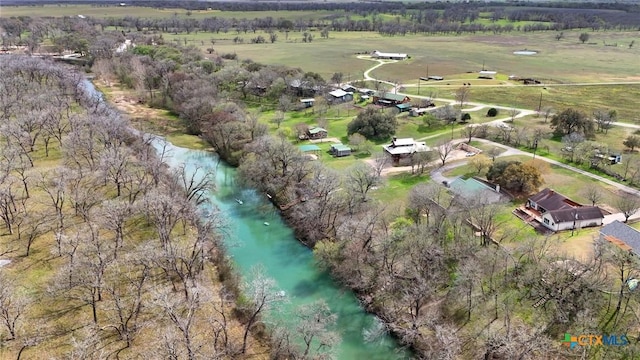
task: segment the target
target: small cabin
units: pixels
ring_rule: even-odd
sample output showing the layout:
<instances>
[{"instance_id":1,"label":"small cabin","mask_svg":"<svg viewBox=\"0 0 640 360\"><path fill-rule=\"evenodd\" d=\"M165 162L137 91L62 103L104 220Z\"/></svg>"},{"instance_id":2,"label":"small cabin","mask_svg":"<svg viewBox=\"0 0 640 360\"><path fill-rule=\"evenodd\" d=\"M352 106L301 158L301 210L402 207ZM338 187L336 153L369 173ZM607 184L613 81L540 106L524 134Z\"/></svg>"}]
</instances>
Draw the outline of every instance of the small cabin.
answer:
<instances>
[{"instance_id":1,"label":"small cabin","mask_svg":"<svg viewBox=\"0 0 640 360\"><path fill-rule=\"evenodd\" d=\"M347 156L351 155L351 149L349 146L339 143L341 144L332 144L330 149L330 153L335 157L340 157Z\"/></svg>"},{"instance_id":2,"label":"small cabin","mask_svg":"<svg viewBox=\"0 0 640 360\"><path fill-rule=\"evenodd\" d=\"M326 138L328 134L328 132L326 129L318 127L314 127L307 130L307 135L308 139L319 139Z\"/></svg>"}]
</instances>

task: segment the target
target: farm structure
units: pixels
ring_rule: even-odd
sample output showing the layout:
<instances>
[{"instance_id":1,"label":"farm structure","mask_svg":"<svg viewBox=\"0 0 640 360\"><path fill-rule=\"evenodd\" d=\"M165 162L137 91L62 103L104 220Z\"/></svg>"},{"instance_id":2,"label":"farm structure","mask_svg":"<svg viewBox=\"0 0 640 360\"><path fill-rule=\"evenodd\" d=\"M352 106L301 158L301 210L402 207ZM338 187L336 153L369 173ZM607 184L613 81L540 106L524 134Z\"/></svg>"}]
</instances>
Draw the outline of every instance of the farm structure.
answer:
<instances>
[{"instance_id":1,"label":"farm structure","mask_svg":"<svg viewBox=\"0 0 640 360\"><path fill-rule=\"evenodd\" d=\"M341 143L337 143L339 144L332 144L329 152L335 157L340 157L347 156L351 155L351 148L348 146Z\"/></svg>"},{"instance_id":2,"label":"farm structure","mask_svg":"<svg viewBox=\"0 0 640 360\"><path fill-rule=\"evenodd\" d=\"M396 105L400 104L409 103L411 99L408 96L385 92L376 92L373 96L373 102L376 104L386 106Z\"/></svg>"},{"instance_id":3,"label":"farm structure","mask_svg":"<svg viewBox=\"0 0 640 360\"><path fill-rule=\"evenodd\" d=\"M497 72L495 71L491 71L483 70L479 72L478 77L478 78L487 79L495 79Z\"/></svg>"},{"instance_id":4,"label":"farm structure","mask_svg":"<svg viewBox=\"0 0 640 360\"><path fill-rule=\"evenodd\" d=\"M377 50L374 50L371 54L372 57L379 59L401 60L406 60L408 57L408 55L404 53L387 53L381 52Z\"/></svg>"},{"instance_id":5,"label":"farm structure","mask_svg":"<svg viewBox=\"0 0 640 360\"><path fill-rule=\"evenodd\" d=\"M307 108L312 107L315 103L315 99L313 98L307 98L303 99L300 99L300 104L301 102L302 107Z\"/></svg>"},{"instance_id":6,"label":"farm structure","mask_svg":"<svg viewBox=\"0 0 640 360\"><path fill-rule=\"evenodd\" d=\"M533 217L546 228L555 232L565 230L597 226L602 226L604 217L601 209L596 206L584 206L549 188L545 188L528 199L524 209L526 213Z\"/></svg>"}]
</instances>

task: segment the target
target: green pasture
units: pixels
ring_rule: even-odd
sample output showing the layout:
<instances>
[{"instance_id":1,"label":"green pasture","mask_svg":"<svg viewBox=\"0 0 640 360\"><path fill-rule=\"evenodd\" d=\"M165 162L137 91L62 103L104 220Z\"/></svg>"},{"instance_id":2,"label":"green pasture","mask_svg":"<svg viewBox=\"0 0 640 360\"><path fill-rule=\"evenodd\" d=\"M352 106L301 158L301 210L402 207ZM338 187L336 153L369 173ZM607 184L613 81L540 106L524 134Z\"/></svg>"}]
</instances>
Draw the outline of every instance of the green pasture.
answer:
<instances>
[{"instance_id":1,"label":"green pasture","mask_svg":"<svg viewBox=\"0 0 640 360\"><path fill-rule=\"evenodd\" d=\"M640 123L640 115L637 110L636 102L640 95L640 83L633 84L569 85L548 85L536 86L504 84L504 86L478 86L483 80L471 81L472 84L468 101L512 107L534 109L550 107L556 112L572 107L579 108L589 114L598 109L615 109L618 114L618 122ZM442 86L425 86L424 81L420 89L421 95L435 94L436 97L454 99L456 91L460 85ZM404 92L410 94L417 94L417 86L410 87L406 86ZM503 110L499 116L506 115Z\"/></svg>"},{"instance_id":2,"label":"green pasture","mask_svg":"<svg viewBox=\"0 0 640 360\"><path fill-rule=\"evenodd\" d=\"M2 6L0 16L7 17L29 16L34 17L60 17L81 15L98 18L136 17L149 18L165 18L175 16L181 18L191 18L200 19L214 17L230 19L249 19L271 17L276 20L280 19L297 20L320 20L334 14L345 14L341 10L331 11L247 11L190 10L174 8L158 8L131 6L101 6L73 4L57 4L55 5L11 6Z\"/></svg>"},{"instance_id":3,"label":"green pasture","mask_svg":"<svg viewBox=\"0 0 640 360\"><path fill-rule=\"evenodd\" d=\"M553 31L529 34L515 33L496 35L482 34L458 36L437 36L415 35L388 37L372 32L329 32L329 39L321 38L319 32L310 31L315 37L311 43L302 43L302 33L292 31L287 34L279 31L276 43L252 44L251 39L261 35L268 40L268 33L234 33L162 34L165 39L171 41L176 38L204 49L211 47L219 54L236 53L240 59L248 59L265 64L282 64L317 72L328 78L335 72L341 72L351 80L360 79L365 70L373 66L377 62L357 58L357 54L375 50L408 53L411 59L381 66L370 75L381 80L417 85L418 78L429 74L443 76L445 80L428 84L459 86L463 82L471 82L472 86L479 85L514 85L506 79L510 75L539 79L545 84L617 82L640 81L637 59L640 54L640 46L628 48L628 44L638 35L634 33L614 32L600 32L592 34L592 40L602 39L594 45L582 44L576 40L580 32L565 32L565 38L559 41L555 40ZM498 71L498 78L494 80L477 79L477 72L483 69ZM514 55L514 51L523 49L534 50L540 52L534 56ZM534 98L538 100L540 88L531 86L535 94ZM618 47L604 46L604 42L610 43L618 41ZM234 43L235 36L244 39L244 43ZM211 45L211 39L215 39L215 45ZM505 86L505 92L513 89ZM549 90L553 96L555 90Z\"/></svg>"}]
</instances>

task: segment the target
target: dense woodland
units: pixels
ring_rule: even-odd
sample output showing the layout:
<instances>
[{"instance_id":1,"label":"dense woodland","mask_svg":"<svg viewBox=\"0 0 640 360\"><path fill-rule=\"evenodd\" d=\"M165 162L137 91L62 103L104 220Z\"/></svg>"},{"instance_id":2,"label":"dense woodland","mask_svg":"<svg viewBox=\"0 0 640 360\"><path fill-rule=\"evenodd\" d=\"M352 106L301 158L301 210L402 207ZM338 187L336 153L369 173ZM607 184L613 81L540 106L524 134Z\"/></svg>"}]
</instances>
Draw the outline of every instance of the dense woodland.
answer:
<instances>
[{"instance_id":1,"label":"dense woodland","mask_svg":"<svg viewBox=\"0 0 640 360\"><path fill-rule=\"evenodd\" d=\"M575 356L559 342L565 332L627 334L632 343L625 347L585 347L585 357L637 356L637 315L638 300L623 283L640 269L637 258L606 244L600 244L593 259L571 260L557 253L547 238L523 239L514 230L497 239L496 230L502 225L496 217L497 207L480 198L451 198L439 184L419 183L409 194L407 209L388 209L371 198L371 189L380 184L385 158L375 159L375 166L360 164L339 172L307 159L288 139L284 130L272 135L258 116L261 106L287 111L302 92L321 89L328 82L312 72L214 56L207 60L195 49L160 43L160 39L131 31L140 47L116 55L111 50L124 39L120 31L101 33L82 19L48 19L40 34L56 33L65 49L81 42L92 59L90 68L101 81L128 88L147 104L168 109L179 116L186 132L201 136L228 162L238 166L239 181L269 194L276 205L287 205L282 213L302 241L314 248L318 263L358 294L366 308L379 316L402 342L412 347L419 358L539 359ZM246 350L243 339L230 336L226 322L236 322L245 333L252 328L260 305L269 305L270 282L245 284L246 301L236 301L238 317L231 316L231 307L241 283L216 291L209 281L215 274L203 256L210 253L218 266L225 263L215 230L224 226L224 222L200 222L195 205L210 184L206 181L193 188L183 172L158 171L162 160L119 114L80 90L81 77L39 59L3 57L0 98L5 124L2 128L4 175L0 208L6 232L20 234L10 251L28 253L31 245L49 232L54 266L43 292L21 296L18 318L23 330L8 326L4 341L14 348L18 338L24 346L34 346L60 331L70 336L66 345L85 358L140 344L144 338L161 357L193 358L238 355ZM27 326L41 315L28 313L29 303L47 297L73 314L82 314L87 326L71 335L64 324L48 331ZM273 358L303 358L308 355L295 348L294 333L270 331ZM55 154L61 161L41 173L33 165ZM148 235L133 240L130 230L143 225ZM37 22L26 19L4 19L35 29ZM37 188L45 200L30 207ZM1 296L16 296L21 292L0 293L0 307L8 307ZM106 348L96 344L115 339ZM469 222L482 234L478 237Z\"/></svg>"}]
</instances>

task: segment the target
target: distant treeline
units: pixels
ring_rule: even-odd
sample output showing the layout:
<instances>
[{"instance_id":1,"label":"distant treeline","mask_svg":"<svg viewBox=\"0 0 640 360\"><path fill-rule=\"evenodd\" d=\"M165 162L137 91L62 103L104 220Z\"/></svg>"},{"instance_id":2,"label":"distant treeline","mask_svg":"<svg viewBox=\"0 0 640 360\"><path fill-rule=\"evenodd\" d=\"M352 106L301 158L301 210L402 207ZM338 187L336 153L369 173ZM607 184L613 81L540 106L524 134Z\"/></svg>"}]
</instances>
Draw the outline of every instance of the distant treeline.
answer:
<instances>
[{"instance_id":1,"label":"distant treeline","mask_svg":"<svg viewBox=\"0 0 640 360\"><path fill-rule=\"evenodd\" d=\"M447 33L533 31L580 29L603 30L611 29L622 30L636 30L640 28L640 5L619 3L511 3L507 6L501 2L481 3L412 3L406 4L398 2L350 3L330 3L230 2L192 2L132 1L126 4L159 8L183 8L191 10L215 9L225 11L277 11L281 10L296 11L322 10L335 12L320 19L294 20L270 17L247 19L232 19L216 17L201 19L172 16L162 19L152 19L136 17L93 19L94 23L133 29L180 32L204 31L211 32L229 31L246 32L259 30L268 31L274 30L285 31L291 30L304 31L310 28L320 28L335 31L377 31L387 35L404 35L410 33ZM89 1L79 1L73 3L85 3L97 6L115 6L119 3L96 3ZM49 1L13 1L23 5L45 4ZM489 13L490 24L476 22L482 14ZM396 15L396 19L384 21L380 14ZM516 24L522 21L534 22L526 25ZM512 23L497 23L501 20L507 20ZM356 14L360 19L352 19Z\"/></svg>"}]
</instances>

